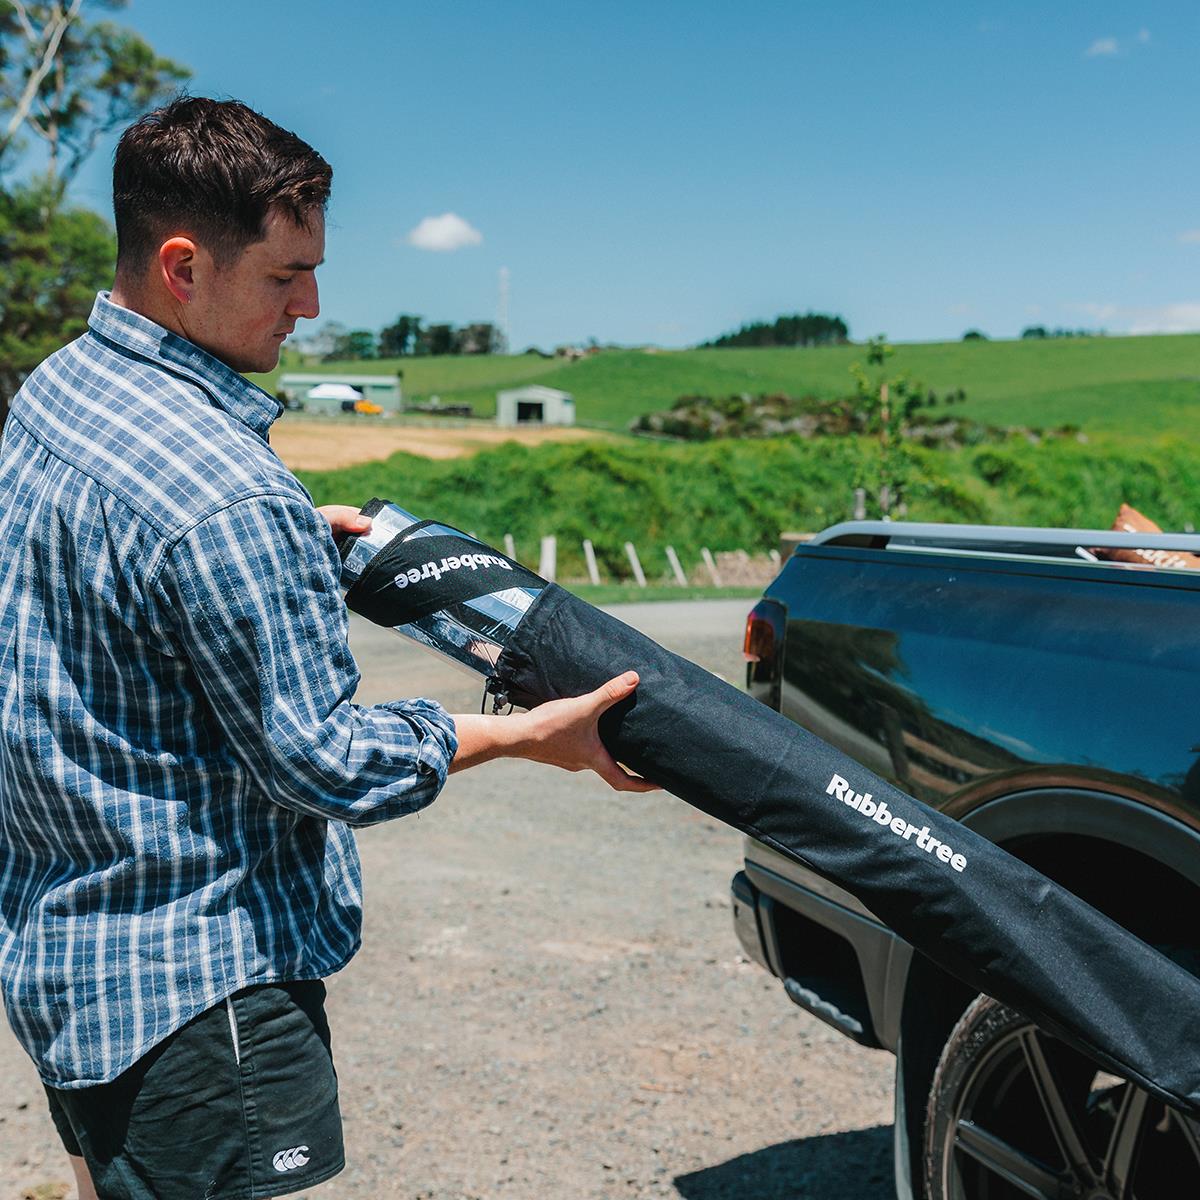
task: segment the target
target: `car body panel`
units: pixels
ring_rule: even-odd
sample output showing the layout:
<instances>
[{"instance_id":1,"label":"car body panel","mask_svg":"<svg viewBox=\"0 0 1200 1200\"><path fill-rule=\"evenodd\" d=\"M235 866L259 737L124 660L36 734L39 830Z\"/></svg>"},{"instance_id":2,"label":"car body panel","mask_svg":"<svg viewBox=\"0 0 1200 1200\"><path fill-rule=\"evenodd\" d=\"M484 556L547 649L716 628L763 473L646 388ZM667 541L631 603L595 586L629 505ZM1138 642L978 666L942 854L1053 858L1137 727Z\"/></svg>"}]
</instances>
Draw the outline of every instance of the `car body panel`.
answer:
<instances>
[{"instance_id":1,"label":"car body panel","mask_svg":"<svg viewBox=\"0 0 1200 1200\"><path fill-rule=\"evenodd\" d=\"M751 669L751 691L895 785L1018 853L1046 839L1067 837L1126 849L1200 889L1200 639L1193 633L1200 573L982 555L820 544L800 546L763 597L784 630L774 677L761 662ZM913 950L879 923L853 896L748 837L741 905L754 905L764 960L794 1001L862 1043L895 1050L904 1069L903 1027L913 963ZM904 1199L916 1193L912 1133L922 1119L905 1088L897 1086L897 1192Z\"/></svg>"}]
</instances>

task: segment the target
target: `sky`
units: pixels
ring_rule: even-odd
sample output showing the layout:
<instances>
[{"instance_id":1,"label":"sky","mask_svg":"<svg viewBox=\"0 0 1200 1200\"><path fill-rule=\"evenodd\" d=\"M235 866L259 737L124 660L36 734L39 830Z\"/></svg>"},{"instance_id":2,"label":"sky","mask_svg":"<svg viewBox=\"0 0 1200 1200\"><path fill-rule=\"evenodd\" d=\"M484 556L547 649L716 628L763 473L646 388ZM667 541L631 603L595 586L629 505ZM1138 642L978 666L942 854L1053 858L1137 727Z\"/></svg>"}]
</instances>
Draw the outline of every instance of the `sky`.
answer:
<instances>
[{"instance_id":1,"label":"sky","mask_svg":"<svg viewBox=\"0 0 1200 1200\"><path fill-rule=\"evenodd\" d=\"M326 263L319 272L323 320L376 329L404 311L455 323L497 319L500 271L507 267L512 348L573 342L692 345L749 321L807 309L843 315L855 340L882 333L897 341L958 339L968 327L1009 338L1030 324L1131 332L1200 330L1200 6L1195 0L950 3L946 0L712 3L707 0L476 2L209 0L135 0L115 17L193 71L192 93L242 99L311 142L335 167ZM74 191L79 202L108 209L111 141L88 163Z\"/></svg>"}]
</instances>

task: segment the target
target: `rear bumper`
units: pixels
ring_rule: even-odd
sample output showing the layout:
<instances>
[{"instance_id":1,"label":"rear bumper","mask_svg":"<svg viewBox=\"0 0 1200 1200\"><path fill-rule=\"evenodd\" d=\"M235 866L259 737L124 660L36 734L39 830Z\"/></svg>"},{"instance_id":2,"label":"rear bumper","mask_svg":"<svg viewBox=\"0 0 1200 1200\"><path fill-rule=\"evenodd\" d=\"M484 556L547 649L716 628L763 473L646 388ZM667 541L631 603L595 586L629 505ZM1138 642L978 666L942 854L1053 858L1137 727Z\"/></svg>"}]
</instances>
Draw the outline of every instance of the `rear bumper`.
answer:
<instances>
[{"instance_id":1,"label":"rear bumper","mask_svg":"<svg viewBox=\"0 0 1200 1200\"><path fill-rule=\"evenodd\" d=\"M734 928L745 953L782 981L786 994L795 1003L861 1045L896 1050L903 988L912 951L910 947L870 916L854 911L817 891L829 893L829 885L814 875L810 887L803 881L808 873L790 863L787 877L747 857L744 870L735 875L731 885Z\"/></svg>"}]
</instances>

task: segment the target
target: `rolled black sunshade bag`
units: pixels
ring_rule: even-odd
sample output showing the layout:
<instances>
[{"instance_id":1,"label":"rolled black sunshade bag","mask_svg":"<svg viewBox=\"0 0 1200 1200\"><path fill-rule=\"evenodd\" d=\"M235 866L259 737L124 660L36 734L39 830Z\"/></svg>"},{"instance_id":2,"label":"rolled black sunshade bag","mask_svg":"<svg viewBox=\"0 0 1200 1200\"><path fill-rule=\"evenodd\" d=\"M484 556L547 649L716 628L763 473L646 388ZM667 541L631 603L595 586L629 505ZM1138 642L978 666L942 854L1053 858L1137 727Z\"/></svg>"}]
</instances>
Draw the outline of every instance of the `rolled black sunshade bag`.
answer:
<instances>
[{"instance_id":1,"label":"rolled black sunshade bag","mask_svg":"<svg viewBox=\"0 0 1200 1200\"><path fill-rule=\"evenodd\" d=\"M362 510L377 520L370 536L342 546L347 605L379 624L393 627L484 677L496 697L527 707L591 691L621 671L634 668L641 678L636 693L600 718L601 739L616 759L691 804L811 869L848 891L918 951L964 983L1011 1006L1104 1066L1191 1115L1200 1117L1200 980L1062 887L951 818L900 791L787 718L464 533L417 519L380 500Z\"/></svg>"}]
</instances>

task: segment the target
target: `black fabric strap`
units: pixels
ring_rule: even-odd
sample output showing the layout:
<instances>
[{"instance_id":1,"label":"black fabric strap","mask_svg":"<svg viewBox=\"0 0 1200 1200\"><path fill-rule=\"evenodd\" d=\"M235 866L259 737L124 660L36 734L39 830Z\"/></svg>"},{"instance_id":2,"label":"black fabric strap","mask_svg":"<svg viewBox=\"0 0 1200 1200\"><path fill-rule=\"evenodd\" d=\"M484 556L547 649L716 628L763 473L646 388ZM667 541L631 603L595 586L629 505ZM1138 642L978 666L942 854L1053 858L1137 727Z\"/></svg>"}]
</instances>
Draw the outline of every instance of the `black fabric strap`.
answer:
<instances>
[{"instance_id":1,"label":"black fabric strap","mask_svg":"<svg viewBox=\"0 0 1200 1200\"><path fill-rule=\"evenodd\" d=\"M513 587L545 587L545 580L518 563L462 533L417 537L416 532L436 522L419 522L401 532L377 553L359 579L346 593L347 607L377 624L391 628L407 624L455 604Z\"/></svg>"},{"instance_id":2,"label":"black fabric strap","mask_svg":"<svg viewBox=\"0 0 1200 1200\"><path fill-rule=\"evenodd\" d=\"M345 563L353 546L357 541L360 535L356 534L344 534L340 536L335 535L335 542L341 561ZM373 518L387 505L387 501L377 498L373 498L360 508L360 515Z\"/></svg>"}]
</instances>

